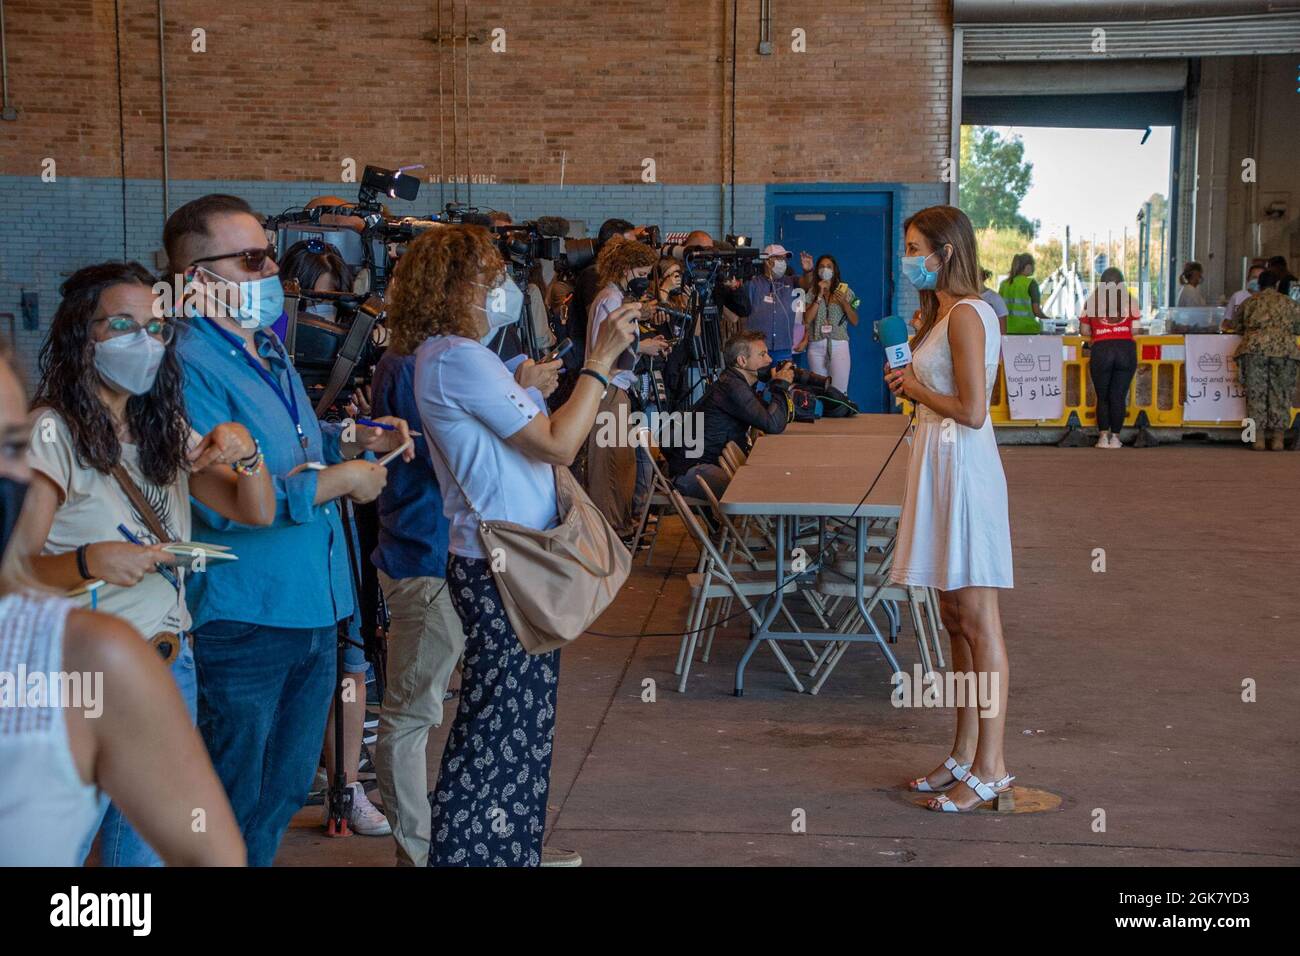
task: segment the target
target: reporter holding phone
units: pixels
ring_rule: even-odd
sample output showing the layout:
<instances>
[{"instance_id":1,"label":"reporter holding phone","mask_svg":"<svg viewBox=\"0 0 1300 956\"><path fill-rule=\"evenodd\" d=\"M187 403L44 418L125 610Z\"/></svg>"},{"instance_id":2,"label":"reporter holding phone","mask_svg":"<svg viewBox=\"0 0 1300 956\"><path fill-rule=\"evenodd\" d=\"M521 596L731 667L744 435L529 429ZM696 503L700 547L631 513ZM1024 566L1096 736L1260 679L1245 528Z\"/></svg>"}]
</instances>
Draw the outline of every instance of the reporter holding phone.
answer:
<instances>
[{"instance_id":1,"label":"reporter holding phone","mask_svg":"<svg viewBox=\"0 0 1300 956\"><path fill-rule=\"evenodd\" d=\"M313 779L335 680L337 624L352 616L356 603L337 498L373 501L387 481L387 470L376 462L358 459L365 451L388 452L410 440L406 422L388 418L391 430L358 426L346 435L341 424L318 423L302 381L270 326L281 316L283 296L274 255L259 221L237 196L209 195L182 206L168 218L163 239L173 269L187 282L186 315L178 339L189 416L200 432L227 418L242 423L257 441L274 485L275 511L270 527L253 527L194 500L195 535L203 541L230 546L239 559L215 574L202 575L187 598L194 622L199 695L199 725L247 843L250 866L269 866L291 817L303 805ZM323 471L306 467L324 461Z\"/></svg>"},{"instance_id":2,"label":"reporter holding phone","mask_svg":"<svg viewBox=\"0 0 1300 956\"><path fill-rule=\"evenodd\" d=\"M96 593L97 609L120 617L153 643L167 664L193 721L196 705L196 680L186 596L190 560L165 551L165 542L190 539L190 495L228 518L252 525L269 524L274 512L273 488L249 432L241 425L217 420L202 438L192 431L185 411L171 321L154 317L153 277L137 263L107 262L78 270L61 287L62 298L40 356L41 377L27 455L33 473L14 538L38 583L66 592L97 578L105 583ZM110 866L162 866L161 857L103 796L97 809L101 823L84 836L83 860L97 831L103 833L101 863ZM92 603L88 594L77 601L85 607Z\"/></svg>"},{"instance_id":3,"label":"reporter holding phone","mask_svg":"<svg viewBox=\"0 0 1300 956\"><path fill-rule=\"evenodd\" d=\"M528 655L515 636L492 575L492 563L479 538L480 520L505 520L544 530L558 521L553 465L569 466L590 432L614 363L635 341L639 305L622 306L610 312L597 329L571 397L548 418L496 355L481 344L497 328L517 320L522 295L510 279L488 232L477 226L453 226L424 233L411 243L397 266L388 315L394 350L415 356L414 394L449 522L448 591L466 637L459 707L445 747L433 801L428 866L538 866L542 860L560 652Z\"/></svg>"},{"instance_id":4,"label":"reporter holding phone","mask_svg":"<svg viewBox=\"0 0 1300 956\"><path fill-rule=\"evenodd\" d=\"M379 542L371 556L390 616L387 632L387 671L376 742L375 763L383 807L396 842L396 865L427 867L430 833L427 754L429 733L443 723L444 699L451 676L464 650L466 638L446 583L450 524L444 512L444 497L432 464L429 447L423 434L413 437L415 457L409 462L391 462L388 482L378 498ZM372 388L375 414L419 421L414 382L417 357L390 347L376 366ZM558 384L559 359L536 364L522 355L502 363L541 409Z\"/></svg>"}]
</instances>

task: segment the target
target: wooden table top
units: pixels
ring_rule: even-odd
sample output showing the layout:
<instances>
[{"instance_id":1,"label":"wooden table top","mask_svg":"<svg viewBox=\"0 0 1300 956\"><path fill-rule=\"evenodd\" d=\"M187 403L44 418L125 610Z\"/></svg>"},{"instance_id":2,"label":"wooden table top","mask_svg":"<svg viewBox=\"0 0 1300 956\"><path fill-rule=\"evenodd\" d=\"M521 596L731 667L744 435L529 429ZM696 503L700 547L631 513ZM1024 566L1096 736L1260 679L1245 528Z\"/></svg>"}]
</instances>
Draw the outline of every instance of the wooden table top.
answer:
<instances>
[{"instance_id":1,"label":"wooden table top","mask_svg":"<svg viewBox=\"0 0 1300 956\"><path fill-rule=\"evenodd\" d=\"M747 465L782 465L802 467L823 466L860 467L877 471L881 462L899 444L897 454L906 459L909 453L909 446L905 439L900 445L898 435L791 435L782 434L761 436L748 456Z\"/></svg>"},{"instance_id":2,"label":"wooden table top","mask_svg":"<svg viewBox=\"0 0 1300 956\"><path fill-rule=\"evenodd\" d=\"M810 423L792 422L788 424L782 435L798 436L811 435L823 436L838 435L889 435L896 437L907 427L910 421L909 417L901 414L860 414L854 417L835 419L821 419Z\"/></svg>"},{"instance_id":3,"label":"wooden table top","mask_svg":"<svg viewBox=\"0 0 1300 956\"><path fill-rule=\"evenodd\" d=\"M790 515L844 518L853 515L876 517L896 517L900 515L906 484L908 457L903 443L881 472L888 448L872 462L856 466L831 465L811 466L772 464L747 464L741 467L728 486L721 500L722 511L731 514ZM876 485L860 508L858 504L874 480Z\"/></svg>"}]
</instances>

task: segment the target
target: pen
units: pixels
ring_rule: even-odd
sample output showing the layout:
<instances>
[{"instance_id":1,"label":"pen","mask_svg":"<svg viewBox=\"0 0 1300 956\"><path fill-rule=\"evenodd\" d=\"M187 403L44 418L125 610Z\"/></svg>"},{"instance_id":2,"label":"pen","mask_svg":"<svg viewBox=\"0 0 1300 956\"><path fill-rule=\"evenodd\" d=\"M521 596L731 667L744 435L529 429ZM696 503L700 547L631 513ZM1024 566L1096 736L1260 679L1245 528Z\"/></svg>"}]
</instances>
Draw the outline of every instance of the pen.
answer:
<instances>
[{"instance_id":1,"label":"pen","mask_svg":"<svg viewBox=\"0 0 1300 956\"><path fill-rule=\"evenodd\" d=\"M387 431L395 431L397 427L390 424L378 422L367 418L356 418L354 421L358 424L365 426L377 428ZM416 437L422 437L420 432L414 431L409 431L410 435Z\"/></svg>"},{"instance_id":2,"label":"pen","mask_svg":"<svg viewBox=\"0 0 1300 956\"><path fill-rule=\"evenodd\" d=\"M156 564L156 569L160 575L179 591L179 582L175 575L162 564ZM143 546L143 542L139 539L123 524L118 524L118 531L131 543Z\"/></svg>"}]
</instances>

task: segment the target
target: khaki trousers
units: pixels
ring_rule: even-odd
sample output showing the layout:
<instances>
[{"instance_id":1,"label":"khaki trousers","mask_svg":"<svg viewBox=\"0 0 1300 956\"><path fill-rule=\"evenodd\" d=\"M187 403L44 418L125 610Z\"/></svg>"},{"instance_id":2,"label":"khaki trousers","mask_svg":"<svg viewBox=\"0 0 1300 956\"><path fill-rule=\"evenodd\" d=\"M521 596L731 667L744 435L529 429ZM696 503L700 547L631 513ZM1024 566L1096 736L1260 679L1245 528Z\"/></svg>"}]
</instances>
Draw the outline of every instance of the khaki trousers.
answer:
<instances>
[{"instance_id":1,"label":"khaki trousers","mask_svg":"<svg viewBox=\"0 0 1300 956\"><path fill-rule=\"evenodd\" d=\"M620 407L630 409L630 399L624 390L611 386L599 405L596 419L587 441L587 492L593 503L620 537L629 537L635 530L632 507L637 475L637 463L635 447L627 443L617 426L627 420L628 410L620 414ZM614 424L613 428L601 428L607 413ZM598 442L603 433L604 437L615 436L614 444Z\"/></svg>"},{"instance_id":2,"label":"khaki trousers","mask_svg":"<svg viewBox=\"0 0 1300 956\"><path fill-rule=\"evenodd\" d=\"M390 612L386 682L377 735L375 758L377 780L386 815L396 841L397 865L426 867L429 851L431 814L426 754L430 731L442 723L444 693L465 646L465 637L443 578L427 577L393 580L379 570L378 578Z\"/></svg>"}]
</instances>

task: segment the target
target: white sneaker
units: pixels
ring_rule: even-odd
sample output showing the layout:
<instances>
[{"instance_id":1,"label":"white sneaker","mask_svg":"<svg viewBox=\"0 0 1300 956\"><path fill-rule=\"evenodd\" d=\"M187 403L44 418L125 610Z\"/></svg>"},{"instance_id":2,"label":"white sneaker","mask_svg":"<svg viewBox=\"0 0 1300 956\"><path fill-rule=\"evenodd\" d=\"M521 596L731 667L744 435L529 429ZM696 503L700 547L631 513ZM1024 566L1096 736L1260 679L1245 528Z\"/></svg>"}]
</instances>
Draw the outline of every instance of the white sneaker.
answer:
<instances>
[{"instance_id":1,"label":"white sneaker","mask_svg":"<svg viewBox=\"0 0 1300 956\"><path fill-rule=\"evenodd\" d=\"M1109 448L1113 446L1110 443L1110 437L1108 436L1099 436L1099 437L1094 447L1101 448Z\"/></svg>"},{"instance_id":2,"label":"white sneaker","mask_svg":"<svg viewBox=\"0 0 1300 956\"><path fill-rule=\"evenodd\" d=\"M1110 437L1110 443L1109 447L1114 448L1120 448L1124 447L1117 433L1112 433Z\"/></svg>"},{"instance_id":3,"label":"white sneaker","mask_svg":"<svg viewBox=\"0 0 1300 956\"><path fill-rule=\"evenodd\" d=\"M352 832L366 836L385 836L391 834L391 826L383 813L370 802L361 783L355 782L349 785L352 790L352 801L349 819L349 828ZM328 795L323 808L323 823L328 825L329 815Z\"/></svg>"}]
</instances>

